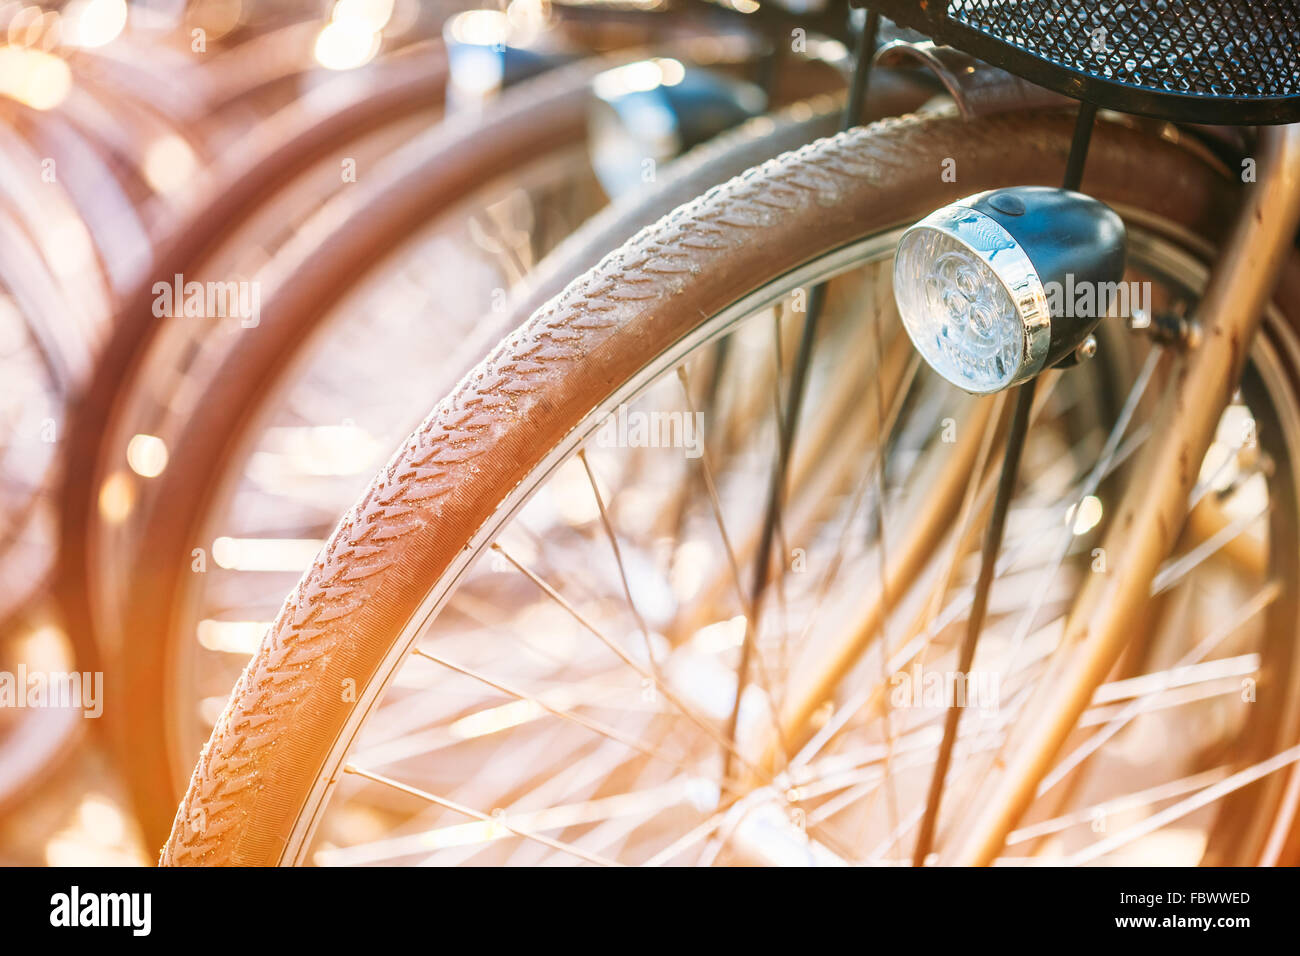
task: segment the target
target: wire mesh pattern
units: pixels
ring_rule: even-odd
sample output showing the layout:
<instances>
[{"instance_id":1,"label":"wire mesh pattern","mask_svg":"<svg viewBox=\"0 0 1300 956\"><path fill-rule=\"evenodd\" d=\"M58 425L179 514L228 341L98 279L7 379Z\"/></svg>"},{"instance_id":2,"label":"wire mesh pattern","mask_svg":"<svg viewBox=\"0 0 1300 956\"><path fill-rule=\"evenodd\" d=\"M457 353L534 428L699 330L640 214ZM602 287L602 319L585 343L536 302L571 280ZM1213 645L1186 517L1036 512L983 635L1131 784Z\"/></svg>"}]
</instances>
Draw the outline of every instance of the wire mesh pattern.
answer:
<instances>
[{"instance_id":1,"label":"wire mesh pattern","mask_svg":"<svg viewBox=\"0 0 1300 956\"><path fill-rule=\"evenodd\" d=\"M950 19L1060 65L1101 78L1166 93L1224 97L1290 96L1300 92L1300 52L1294 43L1300 30L1300 10L1289 0L1205 0L1199 3L1176 0L1140 0L1130 3L1098 3L1093 0L950 0L946 8Z\"/></svg>"}]
</instances>

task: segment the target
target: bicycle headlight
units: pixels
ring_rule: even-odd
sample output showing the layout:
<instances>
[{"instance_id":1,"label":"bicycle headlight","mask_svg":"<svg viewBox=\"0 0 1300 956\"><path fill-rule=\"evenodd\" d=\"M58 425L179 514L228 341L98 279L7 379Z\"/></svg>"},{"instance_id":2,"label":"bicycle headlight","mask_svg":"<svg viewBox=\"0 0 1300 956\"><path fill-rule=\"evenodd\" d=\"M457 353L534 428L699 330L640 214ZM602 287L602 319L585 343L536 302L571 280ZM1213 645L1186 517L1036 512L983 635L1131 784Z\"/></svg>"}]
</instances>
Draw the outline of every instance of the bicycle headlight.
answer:
<instances>
[{"instance_id":1,"label":"bicycle headlight","mask_svg":"<svg viewBox=\"0 0 1300 956\"><path fill-rule=\"evenodd\" d=\"M551 38L542 19L523 18L499 11L483 9L465 11L452 16L443 24L443 36L449 66L448 105L453 109L479 106L503 90L564 62L566 58L561 51L550 48Z\"/></svg>"},{"instance_id":2,"label":"bicycle headlight","mask_svg":"<svg viewBox=\"0 0 1300 956\"><path fill-rule=\"evenodd\" d=\"M1028 380L1071 355L1107 311L1124 270L1124 229L1119 217L1104 204L1078 193L1043 187L1021 187L981 193L941 208L906 231L898 244L894 268L894 292L904 328L925 361L944 378L970 393L993 393ZM1089 291L1091 305L1079 308Z\"/></svg>"},{"instance_id":3,"label":"bicycle headlight","mask_svg":"<svg viewBox=\"0 0 1300 956\"><path fill-rule=\"evenodd\" d=\"M612 198L633 191L645 182L647 162L664 162L763 112L767 98L757 87L701 67L688 66L673 58L655 58L615 67L594 77L589 122L589 144L594 168L603 187Z\"/></svg>"}]
</instances>

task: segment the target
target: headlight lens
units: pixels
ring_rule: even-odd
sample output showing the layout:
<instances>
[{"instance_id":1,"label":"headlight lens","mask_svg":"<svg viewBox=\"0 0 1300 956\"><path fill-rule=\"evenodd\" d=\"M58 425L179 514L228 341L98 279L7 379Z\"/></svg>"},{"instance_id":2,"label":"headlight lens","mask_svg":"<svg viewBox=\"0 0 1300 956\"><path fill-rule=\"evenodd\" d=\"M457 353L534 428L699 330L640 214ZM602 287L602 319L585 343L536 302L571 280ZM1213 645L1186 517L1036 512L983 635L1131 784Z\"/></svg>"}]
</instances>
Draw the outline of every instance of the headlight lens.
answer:
<instances>
[{"instance_id":1,"label":"headlight lens","mask_svg":"<svg viewBox=\"0 0 1300 956\"><path fill-rule=\"evenodd\" d=\"M895 259L894 284L896 299L905 330L924 359L948 381L972 393L992 393L1026 380L1041 371L1050 341L1050 316L1042 284L1024 251L999 223L977 211L957 204L942 208L907 231L901 239Z\"/></svg>"}]
</instances>

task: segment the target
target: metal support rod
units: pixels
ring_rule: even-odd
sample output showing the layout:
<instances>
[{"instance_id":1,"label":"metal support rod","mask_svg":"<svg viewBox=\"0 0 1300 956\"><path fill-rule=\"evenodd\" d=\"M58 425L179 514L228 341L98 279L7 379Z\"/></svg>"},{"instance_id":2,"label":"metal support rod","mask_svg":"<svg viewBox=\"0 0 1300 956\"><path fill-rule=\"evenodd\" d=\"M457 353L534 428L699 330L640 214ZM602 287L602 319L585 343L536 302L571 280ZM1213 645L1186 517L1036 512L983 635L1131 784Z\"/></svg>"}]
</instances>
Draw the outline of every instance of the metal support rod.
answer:
<instances>
[{"instance_id":1,"label":"metal support rod","mask_svg":"<svg viewBox=\"0 0 1300 956\"><path fill-rule=\"evenodd\" d=\"M984 621L995 568L1005 529L1005 525L1028 428L1036 380L1031 380L1017 389L1016 401L997 490L982 548L981 560L973 601L961 650L957 672L967 676L972 664ZM964 707L954 701L947 709L943 736L930 784L926 805L913 855L913 866L923 866L932 849L946 778ZM1076 191L1081 181L1096 110L1094 105L1085 102L1080 104L1063 182L1064 188Z\"/></svg>"},{"instance_id":2,"label":"metal support rod","mask_svg":"<svg viewBox=\"0 0 1300 956\"><path fill-rule=\"evenodd\" d=\"M855 52L854 70L850 83L842 125L845 130L853 128L860 120L868 89L872 58L879 26L879 15L872 9L867 15L863 30L858 36Z\"/></svg>"},{"instance_id":3,"label":"metal support rod","mask_svg":"<svg viewBox=\"0 0 1300 956\"><path fill-rule=\"evenodd\" d=\"M1001 549L1010 502L1014 494L1016 478L1029 424L1037 379L1032 379L1017 388L1012 423L1007 439L1004 459L990 518L983 544L979 571L957 669L958 674L968 674L972 664L985 617L997 557ZM923 866L931 851L947 772L964 708L953 702L946 710L944 732L929 788L926 806L913 856L913 866Z\"/></svg>"},{"instance_id":4,"label":"metal support rod","mask_svg":"<svg viewBox=\"0 0 1300 956\"><path fill-rule=\"evenodd\" d=\"M1096 105L1088 102L1081 102L1079 107L1063 184L1064 188L1076 192L1081 184L1084 166L1097 110Z\"/></svg>"}]
</instances>

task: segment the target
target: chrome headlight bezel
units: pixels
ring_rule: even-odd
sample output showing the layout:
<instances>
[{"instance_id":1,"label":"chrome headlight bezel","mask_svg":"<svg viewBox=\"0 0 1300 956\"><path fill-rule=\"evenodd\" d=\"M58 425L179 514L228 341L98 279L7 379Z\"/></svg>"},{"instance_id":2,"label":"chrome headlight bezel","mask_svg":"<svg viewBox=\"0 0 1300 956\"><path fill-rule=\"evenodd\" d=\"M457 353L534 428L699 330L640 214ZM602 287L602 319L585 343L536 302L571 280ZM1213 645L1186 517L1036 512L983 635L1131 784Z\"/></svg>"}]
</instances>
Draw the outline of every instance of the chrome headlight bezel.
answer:
<instances>
[{"instance_id":1,"label":"chrome headlight bezel","mask_svg":"<svg viewBox=\"0 0 1300 956\"><path fill-rule=\"evenodd\" d=\"M1087 287L1101 303L1103 291L1120 282L1124 275L1125 231L1121 218L1102 202L1077 192L1051 187L1029 186L989 190L953 202L931 213L904 232L897 246L893 277L895 298L906 333L927 363L946 380L972 394L991 394L1028 381L1050 367L1066 363L1102 317L1104 309L1088 313L1063 304L1062 290ZM958 255L956 267L944 259Z\"/></svg>"}]
</instances>

